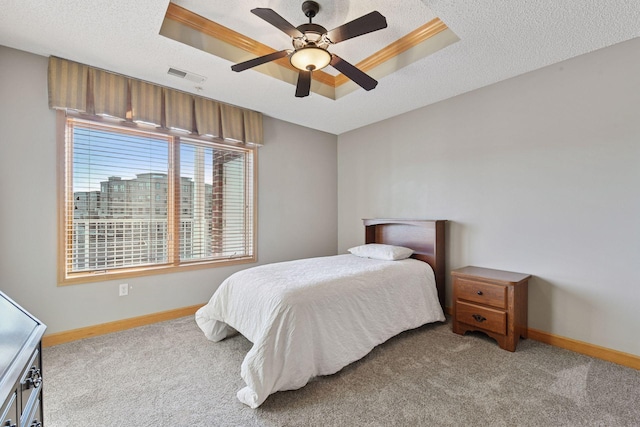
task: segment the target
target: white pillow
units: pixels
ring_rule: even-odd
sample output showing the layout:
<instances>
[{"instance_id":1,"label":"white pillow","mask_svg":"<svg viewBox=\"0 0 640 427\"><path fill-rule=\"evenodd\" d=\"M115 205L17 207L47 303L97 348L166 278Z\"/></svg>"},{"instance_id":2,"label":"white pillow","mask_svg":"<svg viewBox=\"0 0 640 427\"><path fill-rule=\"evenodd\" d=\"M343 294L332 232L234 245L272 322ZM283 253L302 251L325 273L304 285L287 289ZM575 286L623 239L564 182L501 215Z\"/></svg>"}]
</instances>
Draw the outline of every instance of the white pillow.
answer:
<instances>
[{"instance_id":1,"label":"white pillow","mask_svg":"<svg viewBox=\"0 0 640 427\"><path fill-rule=\"evenodd\" d=\"M359 246L353 247L347 250L352 254L360 257L384 260L401 260L410 257L414 251L409 248L398 246L383 244L367 244Z\"/></svg>"}]
</instances>

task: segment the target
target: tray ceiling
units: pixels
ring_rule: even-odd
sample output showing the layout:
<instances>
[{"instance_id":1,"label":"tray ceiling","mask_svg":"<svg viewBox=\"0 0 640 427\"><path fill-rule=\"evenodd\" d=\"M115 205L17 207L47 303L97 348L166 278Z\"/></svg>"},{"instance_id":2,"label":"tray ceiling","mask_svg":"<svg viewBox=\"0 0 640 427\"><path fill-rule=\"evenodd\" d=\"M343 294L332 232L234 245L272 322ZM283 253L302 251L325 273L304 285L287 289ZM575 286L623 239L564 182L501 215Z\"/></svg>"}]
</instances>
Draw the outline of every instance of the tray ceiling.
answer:
<instances>
[{"instance_id":1,"label":"tray ceiling","mask_svg":"<svg viewBox=\"0 0 640 427\"><path fill-rule=\"evenodd\" d=\"M456 39L427 53L404 58L400 54L391 59L392 69L375 76L380 84L369 93L357 87L335 98L314 93L305 98L294 98L295 86L285 78L275 78L269 73L252 70L236 73L231 70L232 61L161 34L169 4L168 0L127 1L123 0L98 1L70 0L60 2L30 0L19 2L3 2L3 13L0 17L0 44L45 56L54 55L254 110L276 118L332 133L338 134L427 105L582 54L640 36L640 8L636 0L621 0L597 2L537 0L492 1L408 0L401 2L374 0L366 2L339 0L320 3L321 9L314 21L330 29L375 10L387 17L388 28L332 46L331 50L355 65L434 19L440 19ZM293 24L298 25L307 21L301 10L302 0L239 0L232 2L216 0L176 0L174 4L277 50L289 48L289 37L249 12L254 7L270 7ZM179 78L166 72L171 67L204 77L201 82ZM327 75L339 80L338 74L327 67Z\"/></svg>"}]
</instances>

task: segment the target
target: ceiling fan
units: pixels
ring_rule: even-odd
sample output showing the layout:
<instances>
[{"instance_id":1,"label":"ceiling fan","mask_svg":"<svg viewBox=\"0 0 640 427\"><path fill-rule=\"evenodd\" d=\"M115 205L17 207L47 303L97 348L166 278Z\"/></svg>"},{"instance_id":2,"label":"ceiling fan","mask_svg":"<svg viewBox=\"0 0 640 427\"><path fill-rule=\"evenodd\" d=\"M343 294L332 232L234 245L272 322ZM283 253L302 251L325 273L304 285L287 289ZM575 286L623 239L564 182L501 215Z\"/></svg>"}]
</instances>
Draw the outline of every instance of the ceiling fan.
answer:
<instances>
[{"instance_id":1,"label":"ceiling fan","mask_svg":"<svg viewBox=\"0 0 640 427\"><path fill-rule=\"evenodd\" d=\"M251 12L292 37L293 50L288 49L272 53L240 63L236 64L231 67L233 71L240 72L277 59L288 57L292 66L299 70L295 97L306 97L310 94L311 78L311 73L330 65L360 86L368 91L376 87L377 81L353 65L327 50L329 46L358 36L382 29L387 27L386 19L379 12L375 11L328 31L322 26L311 22L321 8L316 1L305 1L302 5L303 13L309 18L309 22L295 27L273 10L269 8L254 8Z\"/></svg>"}]
</instances>

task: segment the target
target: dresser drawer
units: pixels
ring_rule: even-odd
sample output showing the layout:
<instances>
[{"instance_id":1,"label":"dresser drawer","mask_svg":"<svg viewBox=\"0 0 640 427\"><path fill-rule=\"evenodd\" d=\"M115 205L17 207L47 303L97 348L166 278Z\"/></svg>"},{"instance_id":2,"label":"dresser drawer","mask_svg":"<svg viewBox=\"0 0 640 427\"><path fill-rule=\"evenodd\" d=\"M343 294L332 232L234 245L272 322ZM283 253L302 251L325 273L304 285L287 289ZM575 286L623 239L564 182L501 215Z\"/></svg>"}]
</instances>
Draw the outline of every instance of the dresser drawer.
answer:
<instances>
[{"instance_id":1,"label":"dresser drawer","mask_svg":"<svg viewBox=\"0 0 640 427\"><path fill-rule=\"evenodd\" d=\"M456 304L456 317L457 321L482 329L504 335L507 333L507 313L502 311L458 301Z\"/></svg>"},{"instance_id":2,"label":"dresser drawer","mask_svg":"<svg viewBox=\"0 0 640 427\"><path fill-rule=\"evenodd\" d=\"M0 408L0 413L1 417L0 420L1 426L13 426L17 424L18 415L17 402L17 395L15 390L7 399Z\"/></svg>"},{"instance_id":3,"label":"dresser drawer","mask_svg":"<svg viewBox=\"0 0 640 427\"><path fill-rule=\"evenodd\" d=\"M26 413L22 415L21 422L20 426L29 427L42 427L43 423L41 415L42 413L40 406L41 402L39 397L33 403L33 407L29 409L31 409L28 414Z\"/></svg>"},{"instance_id":4,"label":"dresser drawer","mask_svg":"<svg viewBox=\"0 0 640 427\"><path fill-rule=\"evenodd\" d=\"M503 286L464 279L456 279L456 289L458 298L483 304L499 308L506 308L507 287Z\"/></svg>"},{"instance_id":5,"label":"dresser drawer","mask_svg":"<svg viewBox=\"0 0 640 427\"><path fill-rule=\"evenodd\" d=\"M39 396L42 384L42 380L40 360L40 355L38 350L36 349L33 354L22 375L20 381L21 403L21 414L30 412Z\"/></svg>"}]
</instances>

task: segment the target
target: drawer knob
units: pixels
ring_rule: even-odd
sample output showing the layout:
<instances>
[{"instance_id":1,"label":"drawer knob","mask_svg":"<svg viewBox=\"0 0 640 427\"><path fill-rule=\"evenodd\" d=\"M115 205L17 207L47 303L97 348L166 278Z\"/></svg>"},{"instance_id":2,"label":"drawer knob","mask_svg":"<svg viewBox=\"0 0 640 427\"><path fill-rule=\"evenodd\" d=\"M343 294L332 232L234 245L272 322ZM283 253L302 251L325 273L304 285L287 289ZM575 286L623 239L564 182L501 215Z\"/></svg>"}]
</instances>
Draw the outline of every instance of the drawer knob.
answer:
<instances>
[{"instance_id":1,"label":"drawer knob","mask_svg":"<svg viewBox=\"0 0 640 427\"><path fill-rule=\"evenodd\" d=\"M478 292L477 290L477 295L481 296L482 294L483 296L483 292L479 290Z\"/></svg>"},{"instance_id":2,"label":"drawer knob","mask_svg":"<svg viewBox=\"0 0 640 427\"><path fill-rule=\"evenodd\" d=\"M33 420L33 421L30 425L29 427L42 427L42 423L36 419L37 420Z\"/></svg>"},{"instance_id":3,"label":"drawer knob","mask_svg":"<svg viewBox=\"0 0 640 427\"><path fill-rule=\"evenodd\" d=\"M7 419L5 422L4 426L12 427L16 427L16 424L12 423L12 420L11 419Z\"/></svg>"},{"instance_id":4,"label":"drawer knob","mask_svg":"<svg viewBox=\"0 0 640 427\"><path fill-rule=\"evenodd\" d=\"M478 314L473 314L472 316L476 321L481 323L486 320L486 318Z\"/></svg>"}]
</instances>

